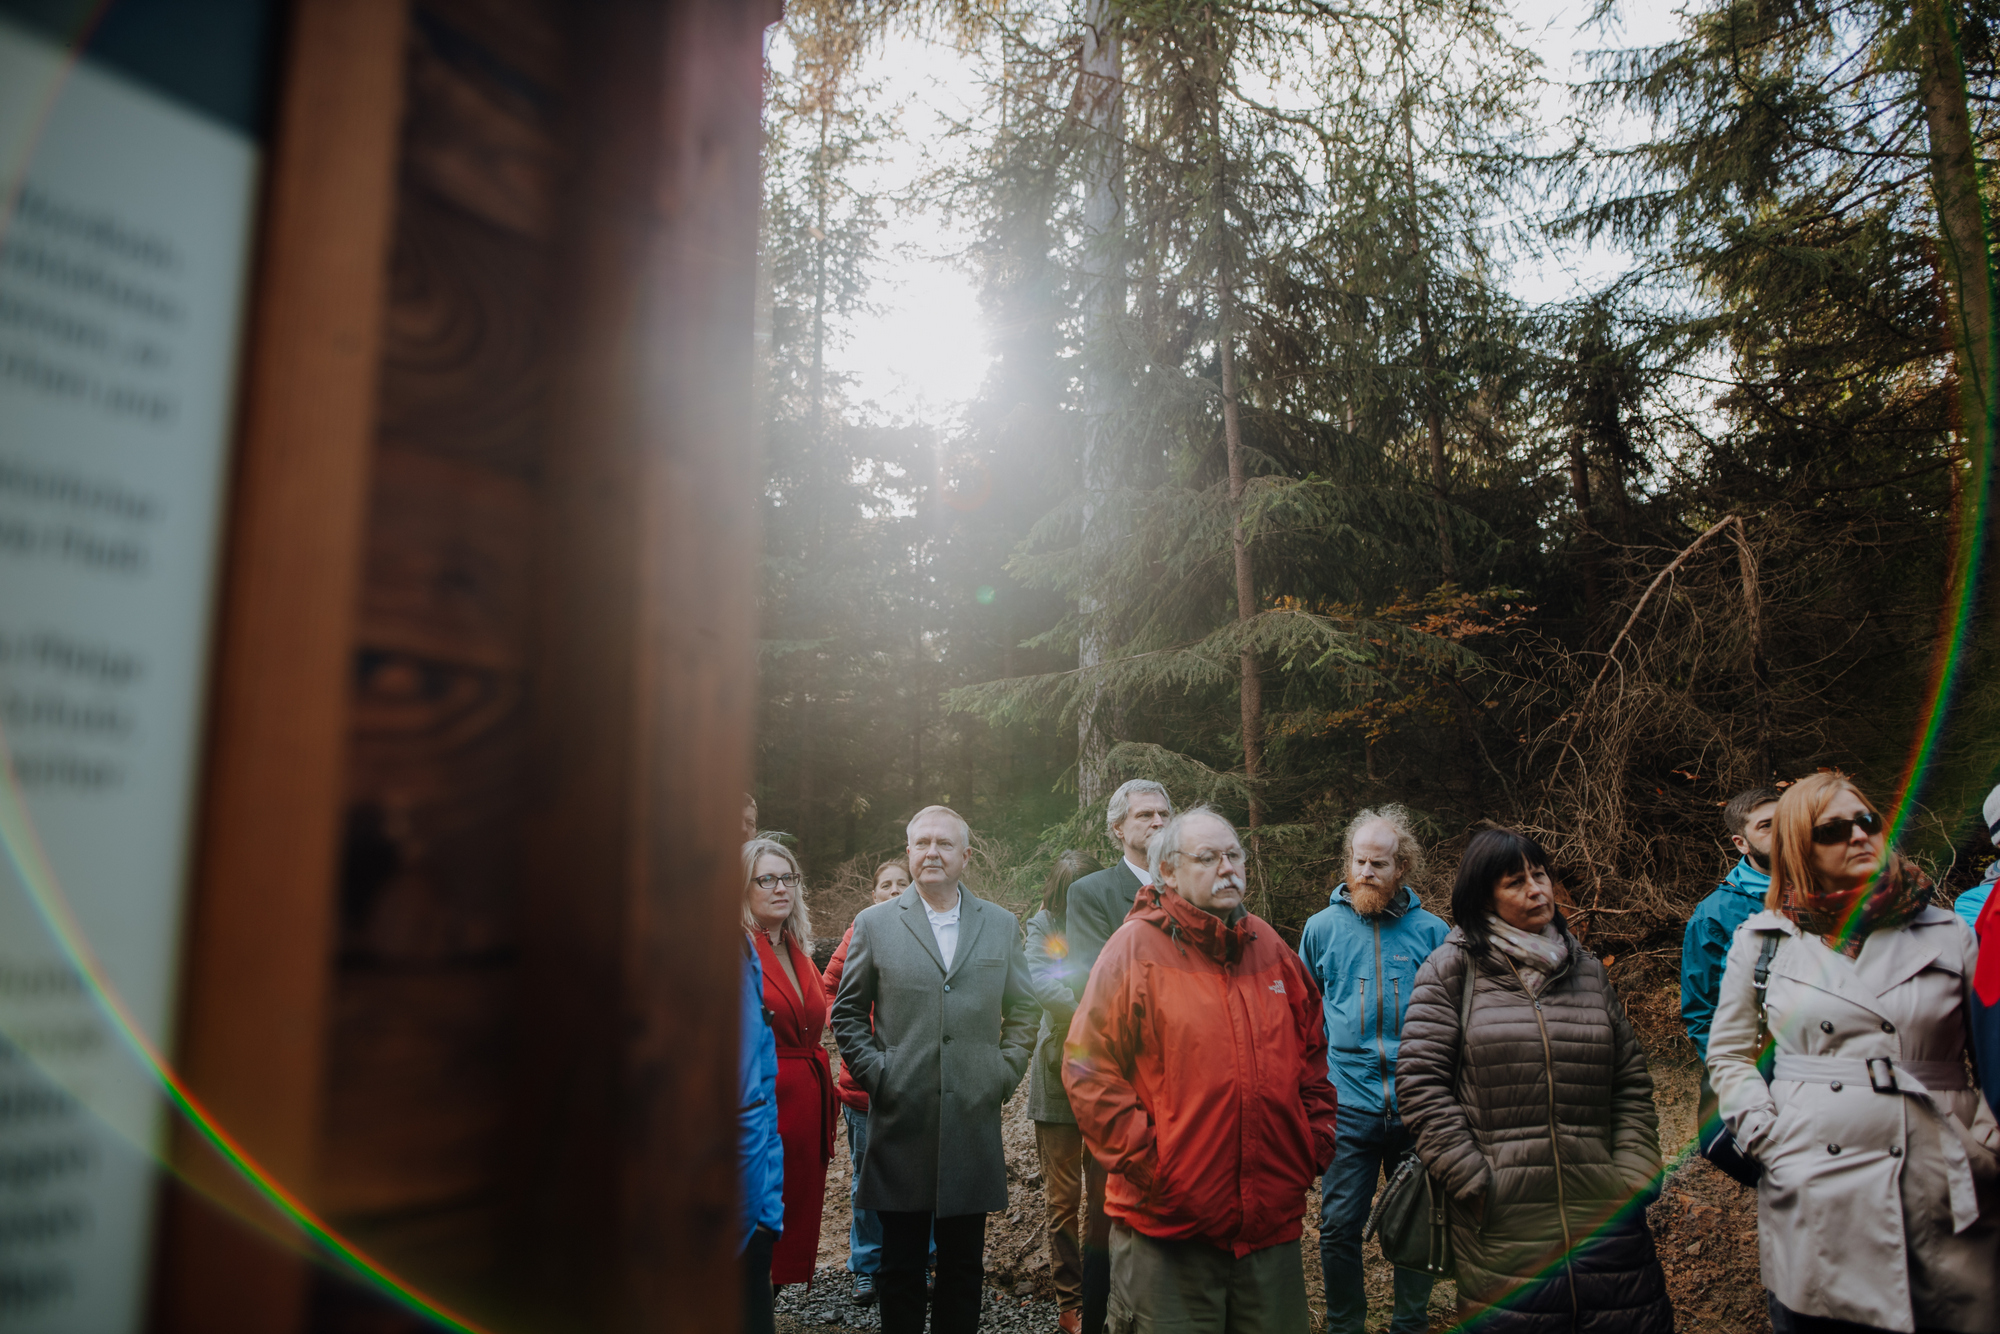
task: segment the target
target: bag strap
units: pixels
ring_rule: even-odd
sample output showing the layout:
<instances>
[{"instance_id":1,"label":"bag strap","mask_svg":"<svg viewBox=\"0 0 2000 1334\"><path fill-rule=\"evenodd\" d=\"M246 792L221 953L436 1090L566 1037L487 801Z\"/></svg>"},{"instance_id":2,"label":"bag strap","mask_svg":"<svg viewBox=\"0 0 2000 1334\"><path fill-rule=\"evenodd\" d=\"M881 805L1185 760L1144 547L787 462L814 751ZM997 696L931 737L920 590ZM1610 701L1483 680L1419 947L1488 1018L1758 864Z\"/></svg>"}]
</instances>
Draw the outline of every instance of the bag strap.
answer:
<instances>
[{"instance_id":1,"label":"bag strap","mask_svg":"<svg viewBox=\"0 0 2000 1334\"><path fill-rule=\"evenodd\" d=\"M1764 930L1757 933L1761 938L1758 955L1753 970L1753 985L1758 1023L1758 1042L1755 1063L1767 1083L1771 1080L1775 1054L1775 1040L1770 1028L1766 1010L1766 1002L1770 973L1775 954L1783 939L1783 932L1776 930Z\"/></svg>"}]
</instances>

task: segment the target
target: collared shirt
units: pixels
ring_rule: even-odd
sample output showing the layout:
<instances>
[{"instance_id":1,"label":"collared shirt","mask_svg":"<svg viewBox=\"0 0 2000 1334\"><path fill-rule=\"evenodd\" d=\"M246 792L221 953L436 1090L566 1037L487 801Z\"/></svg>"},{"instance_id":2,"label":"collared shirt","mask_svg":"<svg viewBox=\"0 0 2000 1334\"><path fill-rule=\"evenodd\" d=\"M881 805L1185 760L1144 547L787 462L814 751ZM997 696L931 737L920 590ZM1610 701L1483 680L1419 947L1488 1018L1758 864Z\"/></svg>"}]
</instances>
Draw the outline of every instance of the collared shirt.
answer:
<instances>
[{"instance_id":1,"label":"collared shirt","mask_svg":"<svg viewBox=\"0 0 2000 1334\"><path fill-rule=\"evenodd\" d=\"M1142 887L1152 884L1152 877L1147 867L1133 863L1128 856L1123 859L1126 865L1138 879Z\"/></svg>"},{"instance_id":2,"label":"collared shirt","mask_svg":"<svg viewBox=\"0 0 2000 1334\"><path fill-rule=\"evenodd\" d=\"M955 954L963 897L955 888L955 898L952 907L943 913L931 908L927 900L922 900L946 971L950 970Z\"/></svg>"}]
</instances>

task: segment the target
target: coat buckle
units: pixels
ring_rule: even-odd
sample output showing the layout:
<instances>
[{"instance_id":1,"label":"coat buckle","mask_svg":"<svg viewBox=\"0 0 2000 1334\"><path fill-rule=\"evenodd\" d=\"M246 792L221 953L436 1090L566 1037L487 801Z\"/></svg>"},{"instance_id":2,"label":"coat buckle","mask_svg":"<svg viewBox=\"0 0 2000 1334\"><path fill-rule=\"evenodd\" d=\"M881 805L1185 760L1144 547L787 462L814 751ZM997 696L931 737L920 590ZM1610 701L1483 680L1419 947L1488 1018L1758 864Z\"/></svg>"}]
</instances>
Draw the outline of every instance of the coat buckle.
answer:
<instances>
[{"instance_id":1,"label":"coat buckle","mask_svg":"<svg viewBox=\"0 0 2000 1334\"><path fill-rule=\"evenodd\" d=\"M1871 1086L1877 1093L1896 1093L1900 1091L1896 1078L1893 1062L1890 1058L1878 1057L1866 1059L1866 1064Z\"/></svg>"}]
</instances>

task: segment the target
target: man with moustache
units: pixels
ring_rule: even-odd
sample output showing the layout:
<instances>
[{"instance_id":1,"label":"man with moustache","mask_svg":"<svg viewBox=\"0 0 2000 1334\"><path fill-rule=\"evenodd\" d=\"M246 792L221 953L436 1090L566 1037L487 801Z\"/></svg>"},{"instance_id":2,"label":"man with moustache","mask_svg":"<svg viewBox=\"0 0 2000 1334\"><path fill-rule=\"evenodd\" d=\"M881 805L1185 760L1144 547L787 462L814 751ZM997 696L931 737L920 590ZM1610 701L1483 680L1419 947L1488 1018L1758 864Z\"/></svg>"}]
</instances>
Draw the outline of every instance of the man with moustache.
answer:
<instances>
[{"instance_id":1,"label":"man with moustache","mask_svg":"<svg viewBox=\"0 0 2000 1334\"><path fill-rule=\"evenodd\" d=\"M1701 1154L1722 1171L1746 1185L1754 1185L1760 1170L1736 1148L1732 1135L1720 1119L1719 1105L1705 1069L1710 1028L1720 991L1727 954L1738 926L1762 910L1769 885L1772 827L1781 793L1773 786L1760 786L1740 792L1724 804L1723 824L1740 859L1720 885L1697 906L1685 927L1681 968L1681 1012L1686 1031L1704 1065L1698 1092L1698 1142Z\"/></svg>"},{"instance_id":2,"label":"man with moustache","mask_svg":"<svg viewBox=\"0 0 2000 1334\"><path fill-rule=\"evenodd\" d=\"M1110 797L1107 809L1107 833L1122 857L1107 868L1072 883L1066 917L1066 943L1075 976L1087 979L1103 945L1123 923L1140 888L1151 882L1146 860L1149 841L1175 812L1164 786L1150 780L1136 779L1123 783ZM1082 1166L1083 1185L1082 1290L1078 1329L1081 1334L1103 1334L1109 1293L1109 1221L1104 1211L1105 1174L1086 1146Z\"/></svg>"},{"instance_id":3,"label":"man with moustache","mask_svg":"<svg viewBox=\"0 0 2000 1334\"><path fill-rule=\"evenodd\" d=\"M921 810L907 826L907 861L916 881L898 896L856 916L831 1021L842 1060L869 1100L869 1134L853 1203L878 1214L883 1232L877 1281L884 1334L923 1334L928 1304L932 1334L971 1334L979 1325L986 1214L1009 1206L1001 1132L1001 1108L1028 1069L1041 1012L1032 992L1018 922L1006 909L973 896L959 880L970 859L969 830L961 816L942 805ZM934 1234L937 1276L934 1294L925 1299L926 1256Z\"/></svg>"},{"instance_id":4,"label":"man with moustache","mask_svg":"<svg viewBox=\"0 0 2000 1334\"><path fill-rule=\"evenodd\" d=\"M1307 921L1298 953L1322 992L1330 1078L1337 1091L1341 1116L1338 1151L1322 1182L1320 1247L1326 1294L1328 1334L1364 1334L1367 1312L1361 1244L1363 1229L1383 1171L1392 1171L1413 1143L1398 1114L1393 1082L1403 1020L1419 968L1450 931L1445 922L1425 909L1408 883L1421 870L1421 850L1405 808L1393 805L1360 811L1347 826L1344 839L1345 879L1331 891L1330 904ZM1430 1275L1400 1268L1395 1271L1391 1334L1421 1334L1429 1328Z\"/></svg>"},{"instance_id":5,"label":"man with moustache","mask_svg":"<svg viewBox=\"0 0 2000 1334\"><path fill-rule=\"evenodd\" d=\"M1149 846L1148 885L1138 890L1132 911L1100 953L1069 1030L1063 1077L1088 1150L1107 1170L1106 1210L1110 1217L1110 1326L1194 1334L1295 1334L1309 1327L1300 1239L1305 1192L1334 1154L1336 1095L1328 1079L1319 995L1303 965L1269 924L1241 908L1246 888L1245 852L1230 822L1202 806L1168 820Z\"/></svg>"}]
</instances>

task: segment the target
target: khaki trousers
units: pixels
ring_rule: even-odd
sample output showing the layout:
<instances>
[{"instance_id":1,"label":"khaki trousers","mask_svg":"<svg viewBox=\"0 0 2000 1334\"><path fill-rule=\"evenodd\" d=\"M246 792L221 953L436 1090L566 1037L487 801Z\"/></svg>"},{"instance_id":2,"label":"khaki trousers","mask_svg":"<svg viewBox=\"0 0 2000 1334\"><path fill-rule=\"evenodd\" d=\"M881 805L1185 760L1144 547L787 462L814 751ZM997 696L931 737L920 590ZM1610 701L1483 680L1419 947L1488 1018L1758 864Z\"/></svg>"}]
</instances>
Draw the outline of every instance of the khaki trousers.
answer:
<instances>
[{"instance_id":1,"label":"khaki trousers","mask_svg":"<svg viewBox=\"0 0 2000 1334\"><path fill-rule=\"evenodd\" d=\"M1265 1248L1238 1259L1229 1252L1197 1240L1162 1241L1144 1236L1114 1219L1110 1236L1111 1288L1107 1334L1308 1334L1309 1322L1301 1249L1298 1240Z\"/></svg>"},{"instance_id":2,"label":"khaki trousers","mask_svg":"<svg viewBox=\"0 0 2000 1334\"><path fill-rule=\"evenodd\" d=\"M1060 1311L1078 1310L1082 1302L1082 1263L1080 1241L1081 1174L1083 1153L1080 1131L1074 1123L1036 1122L1035 1126L1041 1170L1044 1178L1047 1211L1046 1226L1051 1272Z\"/></svg>"}]
</instances>

